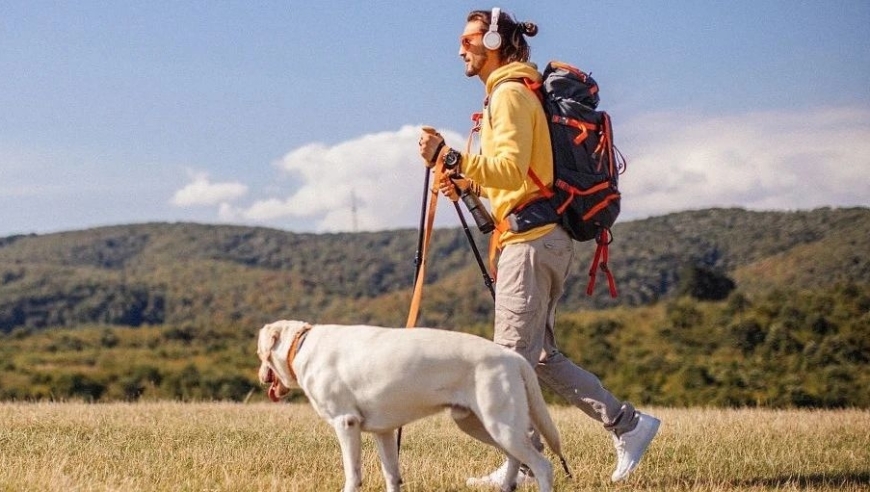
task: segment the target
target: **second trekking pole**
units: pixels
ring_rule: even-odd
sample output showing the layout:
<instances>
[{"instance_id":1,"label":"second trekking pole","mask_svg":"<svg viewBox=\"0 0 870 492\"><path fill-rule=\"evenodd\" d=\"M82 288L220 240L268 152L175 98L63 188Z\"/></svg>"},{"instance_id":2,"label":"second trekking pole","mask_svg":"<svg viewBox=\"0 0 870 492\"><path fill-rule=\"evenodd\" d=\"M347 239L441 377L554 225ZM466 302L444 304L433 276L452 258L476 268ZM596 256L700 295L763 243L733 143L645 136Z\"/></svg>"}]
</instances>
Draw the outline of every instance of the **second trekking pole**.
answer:
<instances>
[{"instance_id":1,"label":"second trekking pole","mask_svg":"<svg viewBox=\"0 0 870 492\"><path fill-rule=\"evenodd\" d=\"M457 201L453 202L453 203L462 226L479 267L483 276L485 284L494 299L495 299L495 293L493 285L494 281L488 272L468 226L465 218Z\"/></svg>"}]
</instances>

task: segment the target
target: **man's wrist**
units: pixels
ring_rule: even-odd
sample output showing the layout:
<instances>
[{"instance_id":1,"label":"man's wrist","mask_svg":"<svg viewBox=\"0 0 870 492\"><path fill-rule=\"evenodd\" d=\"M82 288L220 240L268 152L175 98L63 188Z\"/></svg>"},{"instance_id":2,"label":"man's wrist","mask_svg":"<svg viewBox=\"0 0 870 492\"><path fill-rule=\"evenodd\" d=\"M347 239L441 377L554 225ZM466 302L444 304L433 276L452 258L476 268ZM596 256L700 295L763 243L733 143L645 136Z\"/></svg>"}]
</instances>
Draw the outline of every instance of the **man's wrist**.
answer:
<instances>
[{"instance_id":1,"label":"man's wrist","mask_svg":"<svg viewBox=\"0 0 870 492\"><path fill-rule=\"evenodd\" d=\"M439 158L442 151L445 147L446 145L444 140L442 140L436 148L431 160L430 159L430 163L434 164L438 162L438 158Z\"/></svg>"},{"instance_id":2,"label":"man's wrist","mask_svg":"<svg viewBox=\"0 0 870 492\"><path fill-rule=\"evenodd\" d=\"M448 148L447 152L444 153L443 162L445 168L449 170L459 169L458 168L461 163L462 157L460 152L452 148Z\"/></svg>"}]
</instances>

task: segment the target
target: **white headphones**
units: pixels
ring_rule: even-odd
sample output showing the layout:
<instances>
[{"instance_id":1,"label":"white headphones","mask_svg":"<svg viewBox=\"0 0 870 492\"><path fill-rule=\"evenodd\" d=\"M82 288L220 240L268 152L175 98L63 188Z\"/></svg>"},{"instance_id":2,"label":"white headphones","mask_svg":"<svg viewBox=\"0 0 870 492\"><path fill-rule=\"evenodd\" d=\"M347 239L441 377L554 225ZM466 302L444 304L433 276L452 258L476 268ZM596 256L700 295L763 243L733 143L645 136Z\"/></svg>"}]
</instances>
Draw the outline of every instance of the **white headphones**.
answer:
<instances>
[{"instance_id":1,"label":"white headphones","mask_svg":"<svg viewBox=\"0 0 870 492\"><path fill-rule=\"evenodd\" d=\"M485 48L489 50L498 50L502 43L502 38L498 31L498 22L500 15L500 8L496 7L492 9L490 26L488 31L484 35L482 40Z\"/></svg>"}]
</instances>

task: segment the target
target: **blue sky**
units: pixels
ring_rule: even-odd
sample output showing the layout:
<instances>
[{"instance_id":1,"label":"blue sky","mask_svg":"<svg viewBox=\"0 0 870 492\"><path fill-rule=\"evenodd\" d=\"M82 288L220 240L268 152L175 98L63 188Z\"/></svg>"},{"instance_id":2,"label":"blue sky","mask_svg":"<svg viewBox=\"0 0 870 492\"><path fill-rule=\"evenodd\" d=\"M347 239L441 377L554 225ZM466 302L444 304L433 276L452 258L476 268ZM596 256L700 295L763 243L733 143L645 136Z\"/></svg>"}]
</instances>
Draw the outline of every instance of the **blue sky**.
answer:
<instances>
[{"instance_id":1,"label":"blue sky","mask_svg":"<svg viewBox=\"0 0 870 492\"><path fill-rule=\"evenodd\" d=\"M347 2L251 1L48 2L0 0L0 235L39 233L145 221L185 221L260 225L296 231L376 230L417 227L423 172L415 144L420 124L439 127L454 147L463 146L470 115L480 107L484 91L478 78L466 79L456 51L467 11L492 5L457 1ZM591 72L601 86L602 108L612 114L617 144L630 161L621 183L624 195L622 221L713 205L765 210L790 210L829 206L870 206L870 1L789 1L549 2L523 0L497 5L520 19L537 22L541 33L530 39L533 60L541 65L558 58ZM449 207L443 207L439 225L457 225Z\"/></svg>"}]
</instances>

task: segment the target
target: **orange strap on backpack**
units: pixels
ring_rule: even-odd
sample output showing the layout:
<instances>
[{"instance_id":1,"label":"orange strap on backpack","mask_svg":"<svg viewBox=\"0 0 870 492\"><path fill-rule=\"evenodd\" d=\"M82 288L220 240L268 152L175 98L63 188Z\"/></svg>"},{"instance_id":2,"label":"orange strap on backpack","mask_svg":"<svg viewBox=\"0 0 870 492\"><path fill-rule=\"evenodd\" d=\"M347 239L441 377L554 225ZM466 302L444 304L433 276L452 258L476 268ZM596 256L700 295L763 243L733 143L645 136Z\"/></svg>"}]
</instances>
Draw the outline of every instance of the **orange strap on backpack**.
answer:
<instances>
[{"instance_id":1,"label":"orange strap on backpack","mask_svg":"<svg viewBox=\"0 0 870 492\"><path fill-rule=\"evenodd\" d=\"M609 229L602 229L600 234L596 239L597 246L593 261L589 273L589 282L587 288L587 295L592 296L596 280L597 272L599 268L605 273L608 281L610 294L612 298L617 298L617 291L614 278L607 264L609 257L609 245L612 239Z\"/></svg>"}]
</instances>

